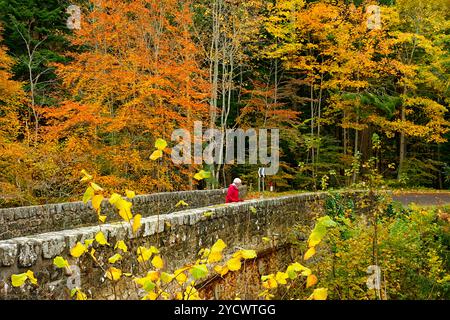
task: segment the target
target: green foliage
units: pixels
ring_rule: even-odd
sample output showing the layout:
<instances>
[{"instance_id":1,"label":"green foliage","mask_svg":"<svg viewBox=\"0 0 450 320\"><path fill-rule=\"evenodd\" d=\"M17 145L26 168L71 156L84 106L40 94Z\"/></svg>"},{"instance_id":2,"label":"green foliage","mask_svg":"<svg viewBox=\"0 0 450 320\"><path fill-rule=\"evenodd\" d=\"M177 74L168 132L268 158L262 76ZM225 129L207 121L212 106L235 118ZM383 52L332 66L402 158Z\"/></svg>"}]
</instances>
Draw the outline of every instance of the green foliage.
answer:
<instances>
[{"instance_id":1,"label":"green foliage","mask_svg":"<svg viewBox=\"0 0 450 320\"><path fill-rule=\"evenodd\" d=\"M417 187L421 186L428 187L434 187L439 177L439 173L442 169L443 163L432 159L428 159L422 160L415 158L406 159L403 165L401 174L403 178L403 185L410 187Z\"/></svg>"},{"instance_id":2,"label":"green foliage","mask_svg":"<svg viewBox=\"0 0 450 320\"><path fill-rule=\"evenodd\" d=\"M313 189L317 186L322 185L322 179L324 176L328 176L327 187L336 188L344 186L345 182L342 176L338 174L345 167L345 163L342 154L342 147L339 146L339 142L331 136L323 136L319 139L312 137L309 135L302 135L302 142L297 148L297 156L293 159L297 159L297 168L295 177L292 183L295 189ZM313 147L320 150L320 159L312 164L309 159L308 154Z\"/></svg>"},{"instance_id":3,"label":"green foliage","mask_svg":"<svg viewBox=\"0 0 450 320\"><path fill-rule=\"evenodd\" d=\"M332 193L330 192L328 197L325 202L325 206L326 214L332 217L341 217L339 218L348 217L349 215L353 216L355 213L355 205L353 199L348 198L339 193Z\"/></svg>"},{"instance_id":4,"label":"green foliage","mask_svg":"<svg viewBox=\"0 0 450 320\"><path fill-rule=\"evenodd\" d=\"M310 267L313 272L320 272L320 285L328 288L329 299L351 300L380 299L450 299L449 237L448 233L450 226L449 220L444 208L428 209L413 207L407 209L399 208L392 204L386 208L382 205L371 208L367 214L358 216L349 214L353 209L353 204L338 203L335 196L328 201L327 209L331 211L337 210L334 220L338 223L337 228L331 229L324 241L318 247L318 254L320 258ZM378 265L381 269L381 287L379 291L368 288L366 283L368 279L367 268L372 265ZM306 243L300 242L299 246L300 250L305 250ZM375 214L382 208L382 214Z\"/></svg>"},{"instance_id":5,"label":"green foliage","mask_svg":"<svg viewBox=\"0 0 450 320\"><path fill-rule=\"evenodd\" d=\"M50 0L46 1L32 0L0 0L0 23L4 25L4 43L8 47L10 54L17 59L17 63L14 68L15 78L24 81L29 81L29 76L28 63L30 63L34 78L39 74L41 75L37 88L38 93L37 98L37 102L42 105L47 104L51 101L49 96L54 85L56 77L51 66L55 62L62 62L66 61L62 54L70 47L65 37L69 32L66 26L67 15L64 10L69 6L69 1L63 0ZM27 41L31 51L34 51L34 56L31 61L28 55L27 46L26 41ZM29 90L29 82L27 87Z\"/></svg>"},{"instance_id":6,"label":"green foliage","mask_svg":"<svg viewBox=\"0 0 450 320\"><path fill-rule=\"evenodd\" d=\"M345 100L358 100L361 105L374 106L378 109L382 111L388 119L392 119L396 110L401 104L401 100L399 97L386 95L386 94L377 95L369 92L363 93L345 93L340 96Z\"/></svg>"}]
</instances>

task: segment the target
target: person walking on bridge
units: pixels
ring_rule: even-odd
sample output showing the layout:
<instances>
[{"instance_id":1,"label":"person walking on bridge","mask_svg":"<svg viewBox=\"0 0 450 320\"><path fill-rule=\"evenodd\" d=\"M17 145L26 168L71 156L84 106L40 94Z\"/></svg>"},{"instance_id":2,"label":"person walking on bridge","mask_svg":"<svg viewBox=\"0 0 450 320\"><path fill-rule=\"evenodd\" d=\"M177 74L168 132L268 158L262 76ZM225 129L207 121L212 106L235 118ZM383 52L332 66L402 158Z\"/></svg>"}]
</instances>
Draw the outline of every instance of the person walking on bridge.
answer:
<instances>
[{"instance_id":1,"label":"person walking on bridge","mask_svg":"<svg viewBox=\"0 0 450 320\"><path fill-rule=\"evenodd\" d=\"M237 178L235 178L233 182L229 187L227 193L226 199L226 203L241 202L245 200L240 199L239 196L239 186L243 185L241 179Z\"/></svg>"}]
</instances>

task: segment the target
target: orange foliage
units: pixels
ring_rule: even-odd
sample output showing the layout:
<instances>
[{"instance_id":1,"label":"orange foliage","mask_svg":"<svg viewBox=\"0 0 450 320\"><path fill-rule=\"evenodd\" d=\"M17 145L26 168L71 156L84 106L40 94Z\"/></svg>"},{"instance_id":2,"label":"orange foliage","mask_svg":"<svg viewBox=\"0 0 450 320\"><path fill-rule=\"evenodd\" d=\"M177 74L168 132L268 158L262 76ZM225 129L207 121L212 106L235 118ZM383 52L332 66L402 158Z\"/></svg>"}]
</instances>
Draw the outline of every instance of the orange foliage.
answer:
<instances>
[{"instance_id":1,"label":"orange foliage","mask_svg":"<svg viewBox=\"0 0 450 320\"><path fill-rule=\"evenodd\" d=\"M160 137L170 140L172 130L180 128L192 129L194 121L207 119L208 106L205 102L208 97L208 86L205 73L200 69L197 48L191 37L192 16L189 0L180 5L179 1L137 0L129 2L109 0L91 2L92 8L86 15L81 29L76 32L71 40L73 45L82 47L82 52L71 55L72 61L67 65L58 65L58 74L63 80L64 87L72 98L57 107L44 110L48 125L45 138L63 146L64 156L73 167L72 176L76 176L81 168L99 173L97 180L107 187L115 188L121 186L143 192L149 192L160 188L168 190L175 188L180 189L188 187L187 169L162 169L172 164L167 159L160 163L152 163L149 159L155 138ZM83 160L82 153L90 155ZM157 166L160 171L157 176Z\"/></svg>"}]
</instances>

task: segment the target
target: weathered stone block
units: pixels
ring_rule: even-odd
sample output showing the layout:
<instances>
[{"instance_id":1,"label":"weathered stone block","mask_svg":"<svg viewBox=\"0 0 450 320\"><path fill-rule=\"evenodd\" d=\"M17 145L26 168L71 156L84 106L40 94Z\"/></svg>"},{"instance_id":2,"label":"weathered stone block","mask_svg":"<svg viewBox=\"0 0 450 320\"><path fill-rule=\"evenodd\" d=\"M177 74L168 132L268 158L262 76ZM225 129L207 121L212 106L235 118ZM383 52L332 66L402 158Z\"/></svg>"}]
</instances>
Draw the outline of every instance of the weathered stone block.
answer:
<instances>
[{"instance_id":1,"label":"weathered stone block","mask_svg":"<svg viewBox=\"0 0 450 320\"><path fill-rule=\"evenodd\" d=\"M17 255L18 251L18 244L14 243L0 243L0 266L11 266L15 264L16 262Z\"/></svg>"},{"instance_id":2,"label":"weathered stone block","mask_svg":"<svg viewBox=\"0 0 450 320\"><path fill-rule=\"evenodd\" d=\"M34 265L40 256L41 250L40 244L34 240L24 238L24 239L17 238L16 240L19 244L19 248L18 263L20 267L30 267Z\"/></svg>"},{"instance_id":3,"label":"weathered stone block","mask_svg":"<svg viewBox=\"0 0 450 320\"><path fill-rule=\"evenodd\" d=\"M147 237L152 235L156 233L156 222L150 221L146 221L144 224L144 231L143 236Z\"/></svg>"},{"instance_id":4,"label":"weathered stone block","mask_svg":"<svg viewBox=\"0 0 450 320\"><path fill-rule=\"evenodd\" d=\"M66 243L65 238L62 234L60 235L53 234L50 234L46 235L42 235L35 238L41 239L42 243L42 254L43 258L47 259L51 259L59 255L63 252L66 247Z\"/></svg>"}]
</instances>

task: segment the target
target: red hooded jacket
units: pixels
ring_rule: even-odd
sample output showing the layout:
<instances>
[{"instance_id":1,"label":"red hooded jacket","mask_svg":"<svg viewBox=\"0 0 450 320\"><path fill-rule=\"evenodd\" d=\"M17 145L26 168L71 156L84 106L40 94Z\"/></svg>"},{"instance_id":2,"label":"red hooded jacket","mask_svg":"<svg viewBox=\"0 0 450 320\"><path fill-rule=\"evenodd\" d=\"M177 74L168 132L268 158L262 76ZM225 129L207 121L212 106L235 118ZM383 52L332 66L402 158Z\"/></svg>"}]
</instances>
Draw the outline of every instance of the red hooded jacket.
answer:
<instances>
[{"instance_id":1,"label":"red hooded jacket","mask_svg":"<svg viewBox=\"0 0 450 320\"><path fill-rule=\"evenodd\" d=\"M233 184L231 184L228 189L226 199L226 203L238 202L242 202L244 200L239 199L239 191L237 187Z\"/></svg>"}]
</instances>

